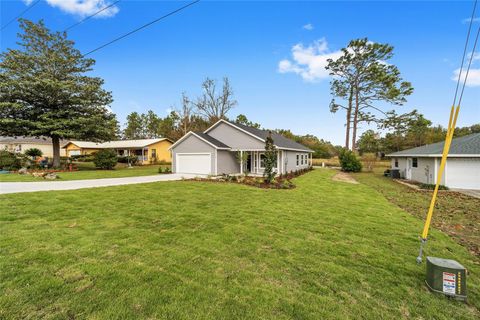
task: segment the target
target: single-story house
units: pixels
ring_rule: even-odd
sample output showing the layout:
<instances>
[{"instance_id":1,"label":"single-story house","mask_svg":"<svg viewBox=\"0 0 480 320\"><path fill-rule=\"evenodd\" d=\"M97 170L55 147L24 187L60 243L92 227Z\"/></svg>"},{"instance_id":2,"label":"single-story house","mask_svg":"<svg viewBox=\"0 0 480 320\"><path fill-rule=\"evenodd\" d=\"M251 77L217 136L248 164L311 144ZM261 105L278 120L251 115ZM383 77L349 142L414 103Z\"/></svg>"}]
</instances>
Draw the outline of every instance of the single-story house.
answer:
<instances>
[{"instance_id":1,"label":"single-story house","mask_svg":"<svg viewBox=\"0 0 480 320\"><path fill-rule=\"evenodd\" d=\"M480 133L476 133L458 138L452 140L441 184L445 185L451 188L470 189L475 189L480 190ZM391 158L391 168L399 170L402 178L430 184L435 184L436 182L444 145L444 141L431 144L386 155Z\"/></svg>"},{"instance_id":2,"label":"single-story house","mask_svg":"<svg viewBox=\"0 0 480 320\"><path fill-rule=\"evenodd\" d=\"M42 151L43 157L53 158L53 146L51 138L43 137L8 137L2 136L0 139L0 150L5 150L16 153L23 153L27 150L32 148L36 148ZM66 156L66 151L62 149L60 151L60 156ZM61 144L65 142L66 141L61 141Z\"/></svg>"},{"instance_id":3,"label":"single-story house","mask_svg":"<svg viewBox=\"0 0 480 320\"><path fill-rule=\"evenodd\" d=\"M139 164L150 164L159 161L171 162L171 155L169 148L173 142L166 138L159 138L157 139L120 140L101 143L86 141L68 141L63 147L66 151L68 157L76 155L88 155L96 152L102 149L112 149L116 151L118 156L137 156Z\"/></svg>"},{"instance_id":4,"label":"single-story house","mask_svg":"<svg viewBox=\"0 0 480 320\"><path fill-rule=\"evenodd\" d=\"M222 119L203 132L189 132L171 146L172 156L172 171L176 173L185 173L210 175L231 174L240 174L248 172L254 174L264 174L265 140L270 132L227 121ZM310 167L311 162L312 150L279 134L272 132L272 137L277 150L276 173L281 174ZM241 164L240 158L245 160Z\"/></svg>"}]
</instances>

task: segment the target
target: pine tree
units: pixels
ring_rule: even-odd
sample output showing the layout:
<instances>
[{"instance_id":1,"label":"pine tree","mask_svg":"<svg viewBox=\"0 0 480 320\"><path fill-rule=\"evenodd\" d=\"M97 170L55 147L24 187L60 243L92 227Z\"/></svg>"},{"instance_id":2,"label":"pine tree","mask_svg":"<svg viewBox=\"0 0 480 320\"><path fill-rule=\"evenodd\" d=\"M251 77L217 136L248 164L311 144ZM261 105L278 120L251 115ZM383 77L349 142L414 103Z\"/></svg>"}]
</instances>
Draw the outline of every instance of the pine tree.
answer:
<instances>
[{"instance_id":1,"label":"pine tree","mask_svg":"<svg viewBox=\"0 0 480 320\"><path fill-rule=\"evenodd\" d=\"M20 26L23 31L19 36L19 49L10 49L0 54L0 135L21 136L46 136L52 138L54 159L52 164L57 168L60 164L60 139L81 139L97 141L109 140L115 137L117 122L114 114L107 107L112 101L111 93L102 88L104 81L97 77L88 76L87 73L91 71L95 61L84 57L74 46L74 42L67 39L66 33L52 32L42 22L36 23L21 19Z\"/></svg>"},{"instance_id":2,"label":"pine tree","mask_svg":"<svg viewBox=\"0 0 480 320\"><path fill-rule=\"evenodd\" d=\"M270 183L274 180L276 174L274 170L276 166L277 158L277 150L274 144L274 143L271 132L269 132L269 134L265 141L265 153L264 164L265 168L264 173L265 182Z\"/></svg>"}]
</instances>

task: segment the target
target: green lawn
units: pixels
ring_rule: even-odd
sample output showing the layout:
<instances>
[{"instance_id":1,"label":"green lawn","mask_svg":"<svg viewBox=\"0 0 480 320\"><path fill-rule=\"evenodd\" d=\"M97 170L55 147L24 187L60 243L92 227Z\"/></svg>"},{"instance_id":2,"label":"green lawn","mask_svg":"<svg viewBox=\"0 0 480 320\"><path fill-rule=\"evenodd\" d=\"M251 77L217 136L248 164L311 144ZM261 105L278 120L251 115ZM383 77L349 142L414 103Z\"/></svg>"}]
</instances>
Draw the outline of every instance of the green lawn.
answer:
<instances>
[{"instance_id":1,"label":"green lawn","mask_svg":"<svg viewBox=\"0 0 480 320\"><path fill-rule=\"evenodd\" d=\"M59 172L58 174L59 180L80 180L89 179L112 178L155 175L158 174L158 169L161 165L155 165L137 166L129 168L122 164L118 164L114 170L104 170L96 169L92 163L77 163L79 171L67 172ZM37 178L30 175L23 175L8 173L10 174L0 174L0 182L17 182L40 181L49 181L42 178ZM168 165L162 165L162 167L171 167Z\"/></svg>"},{"instance_id":2,"label":"green lawn","mask_svg":"<svg viewBox=\"0 0 480 320\"><path fill-rule=\"evenodd\" d=\"M443 233L433 229L427 249L429 255L456 259L469 268L469 304L457 302L429 293L424 284L424 266L415 263L423 221L392 204L370 186L331 181L332 170L316 170L296 179L297 188L290 190L266 190L234 184L182 181L68 191L0 196L0 319L16 318L173 319L401 319L478 319L480 306L480 266L474 256Z\"/></svg>"}]
</instances>

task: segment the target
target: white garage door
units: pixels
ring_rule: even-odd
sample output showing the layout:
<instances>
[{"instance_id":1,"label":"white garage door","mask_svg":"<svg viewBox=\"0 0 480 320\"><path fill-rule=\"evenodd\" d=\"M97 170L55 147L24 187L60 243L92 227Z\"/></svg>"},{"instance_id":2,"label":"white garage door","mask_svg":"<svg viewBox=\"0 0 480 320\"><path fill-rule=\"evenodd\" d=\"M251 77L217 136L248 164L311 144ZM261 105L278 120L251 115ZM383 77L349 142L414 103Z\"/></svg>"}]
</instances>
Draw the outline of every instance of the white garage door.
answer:
<instances>
[{"instance_id":1,"label":"white garage door","mask_svg":"<svg viewBox=\"0 0 480 320\"><path fill-rule=\"evenodd\" d=\"M211 153L203 153L201 154L176 154L176 172L179 173L202 174L211 174Z\"/></svg>"},{"instance_id":2,"label":"white garage door","mask_svg":"<svg viewBox=\"0 0 480 320\"><path fill-rule=\"evenodd\" d=\"M447 168L446 172L447 180L447 186L451 188L472 189L476 189L480 190L480 158L458 158L454 159L449 159L447 162Z\"/></svg>"}]
</instances>

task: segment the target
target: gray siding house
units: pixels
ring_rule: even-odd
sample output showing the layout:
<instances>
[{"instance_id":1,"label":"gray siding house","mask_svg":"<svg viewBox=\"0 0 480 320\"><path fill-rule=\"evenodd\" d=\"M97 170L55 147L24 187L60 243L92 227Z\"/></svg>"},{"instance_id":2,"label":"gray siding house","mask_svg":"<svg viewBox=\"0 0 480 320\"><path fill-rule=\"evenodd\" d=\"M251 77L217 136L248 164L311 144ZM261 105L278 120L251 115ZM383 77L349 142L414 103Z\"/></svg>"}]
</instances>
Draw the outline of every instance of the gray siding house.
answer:
<instances>
[{"instance_id":1,"label":"gray siding house","mask_svg":"<svg viewBox=\"0 0 480 320\"><path fill-rule=\"evenodd\" d=\"M445 185L451 188L468 189L480 190L480 133L477 133L462 137L453 139L451 145L441 184ZM435 184L436 182L444 145L444 142L440 142L397 152L387 155L391 160L391 168L400 170L401 177L407 179L424 183Z\"/></svg>"},{"instance_id":2,"label":"gray siding house","mask_svg":"<svg viewBox=\"0 0 480 320\"><path fill-rule=\"evenodd\" d=\"M270 132L224 120L220 120L203 132L189 132L170 147L172 154L172 170L176 173L183 173L209 175L249 173L256 174L264 174L264 162L265 140ZM281 174L310 167L312 151L306 147L279 134L272 132L273 141L278 151L275 172ZM239 162L240 155L247 159L243 163Z\"/></svg>"}]
</instances>

